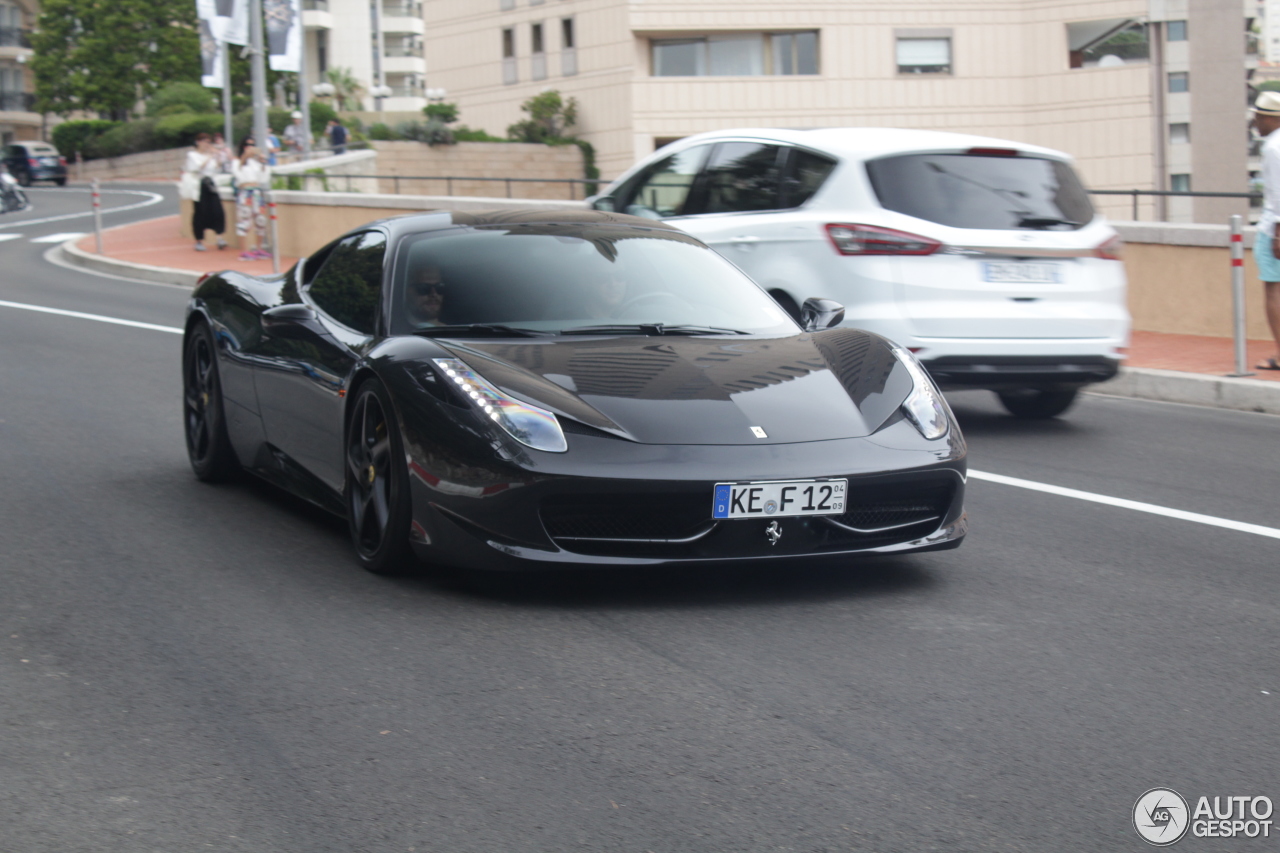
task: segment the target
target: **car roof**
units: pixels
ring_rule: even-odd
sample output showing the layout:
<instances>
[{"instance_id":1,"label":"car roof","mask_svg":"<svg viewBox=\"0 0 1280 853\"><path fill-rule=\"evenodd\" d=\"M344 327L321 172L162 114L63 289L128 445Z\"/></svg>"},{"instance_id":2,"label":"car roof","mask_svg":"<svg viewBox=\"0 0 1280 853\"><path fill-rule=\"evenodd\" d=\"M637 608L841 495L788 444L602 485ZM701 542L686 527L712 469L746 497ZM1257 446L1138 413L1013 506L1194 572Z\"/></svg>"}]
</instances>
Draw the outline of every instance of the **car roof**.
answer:
<instances>
[{"instance_id":1,"label":"car roof","mask_svg":"<svg viewBox=\"0 0 1280 853\"><path fill-rule=\"evenodd\" d=\"M698 142L729 138L757 138L793 144L827 152L843 158L872 159L886 155L919 152L961 151L973 148L1010 148L1025 153L1070 161L1070 155L1057 150L1015 141L990 137L941 131L879 127L775 128L748 127L712 131L681 139L678 144L682 147Z\"/></svg>"},{"instance_id":2,"label":"car roof","mask_svg":"<svg viewBox=\"0 0 1280 853\"><path fill-rule=\"evenodd\" d=\"M466 212L442 210L428 211L381 219L353 229L352 233L376 227L383 228L394 238L408 234L421 233L458 227L524 226L533 225L599 225L603 224L685 233L678 228L656 220L623 214L589 209L554 208L541 210L499 209Z\"/></svg>"}]
</instances>

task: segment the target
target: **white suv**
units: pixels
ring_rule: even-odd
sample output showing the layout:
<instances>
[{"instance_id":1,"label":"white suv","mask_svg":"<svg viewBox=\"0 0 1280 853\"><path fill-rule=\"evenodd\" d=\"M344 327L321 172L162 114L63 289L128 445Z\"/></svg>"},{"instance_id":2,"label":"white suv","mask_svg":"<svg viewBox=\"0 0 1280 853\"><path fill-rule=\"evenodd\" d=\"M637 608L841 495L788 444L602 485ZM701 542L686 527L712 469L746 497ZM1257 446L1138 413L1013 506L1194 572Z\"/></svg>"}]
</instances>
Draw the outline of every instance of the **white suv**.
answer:
<instances>
[{"instance_id":1,"label":"white suv","mask_svg":"<svg viewBox=\"0 0 1280 853\"><path fill-rule=\"evenodd\" d=\"M847 307L844 324L876 332L913 350L942 387L994 389L1009 412L1022 417L1054 417L1067 409L1082 386L1114 377L1128 339L1129 321L1119 237L1094 210L1065 153L991 138L930 131L875 128L745 129L699 134L666 146L628 171L592 202L594 207L664 220L700 238L743 269L796 317L805 298L833 299Z\"/></svg>"}]
</instances>

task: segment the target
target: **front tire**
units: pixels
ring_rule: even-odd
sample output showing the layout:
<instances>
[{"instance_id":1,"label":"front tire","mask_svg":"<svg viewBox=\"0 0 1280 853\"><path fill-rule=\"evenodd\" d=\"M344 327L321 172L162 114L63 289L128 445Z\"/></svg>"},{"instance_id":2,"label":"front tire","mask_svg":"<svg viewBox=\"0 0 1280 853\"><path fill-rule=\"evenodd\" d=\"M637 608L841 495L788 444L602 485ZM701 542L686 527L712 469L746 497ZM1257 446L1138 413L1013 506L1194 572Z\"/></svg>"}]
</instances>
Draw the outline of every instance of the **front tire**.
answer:
<instances>
[{"instance_id":1,"label":"front tire","mask_svg":"<svg viewBox=\"0 0 1280 853\"><path fill-rule=\"evenodd\" d=\"M68 180L64 177L62 178L58 178L54 179L55 184L60 187L64 187Z\"/></svg>"},{"instance_id":2,"label":"front tire","mask_svg":"<svg viewBox=\"0 0 1280 853\"><path fill-rule=\"evenodd\" d=\"M404 569L409 564L411 555L408 536L411 519L411 503L405 455L389 394L378 379L369 379L359 386L346 428L344 500L349 527L358 560L365 569L376 574L390 574Z\"/></svg>"},{"instance_id":3,"label":"front tire","mask_svg":"<svg viewBox=\"0 0 1280 853\"><path fill-rule=\"evenodd\" d=\"M1047 419L1057 417L1066 411L1075 402L1079 389L1037 389L1031 388L996 392L1000 401L1009 413L1021 419Z\"/></svg>"},{"instance_id":4,"label":"front tire","mask_svg":"<svg viewBox=\"0 0 1280 853\"><path fill-rule=\"evenodd\" d=\"M32 180L30 171L24 169L17 177L20 185L24 187L30 187L32 184Z\"/></svg>"},{"instance_id":5,"label":"front tire","mask_svg":"<svg viewBox=\"0 0 1280 853\"><path fill-rule=\"evenodd\" d=\"M184 348L183 368L184 390L184 428L190 462L197 478L206 482L223 482L234 478L240 467L230 443L226 427L225 410L218 369L214 339L209 327L202 322L193 327L188 333Z\"/></svg>"}]
</instances>

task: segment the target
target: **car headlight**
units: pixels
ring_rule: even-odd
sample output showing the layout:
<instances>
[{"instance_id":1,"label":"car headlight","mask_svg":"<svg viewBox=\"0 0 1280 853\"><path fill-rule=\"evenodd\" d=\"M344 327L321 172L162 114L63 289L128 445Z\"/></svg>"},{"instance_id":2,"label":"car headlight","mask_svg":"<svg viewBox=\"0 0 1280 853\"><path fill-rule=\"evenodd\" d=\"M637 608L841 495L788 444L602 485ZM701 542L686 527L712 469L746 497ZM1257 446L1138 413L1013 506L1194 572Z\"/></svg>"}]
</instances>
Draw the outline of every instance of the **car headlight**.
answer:
<instances>
[{"instance_id":1,"label":"car headlight","mask_svg":"<svg viewBox=\"0 0 1280 853\"><path fill-rule=\"evenodd\" d=\"M913 389L901 406L903 412L925 439L934 440L941 438L948 432L951 417L949 408L937 387L927 372L911 352L901 347L894 347L894 352L908 371L914 383Z\"/></svg>"},{"instance_id":2,"label":"car headlight","mask_svg":"<svg viewBox=\"0 0 1280 853\"><path fill-rule=\"evenodd\" d=\"M503 393L458 358L438 358L433 360L437 366L479 412L494 422L516 440L534 449L551 452L565 452L568 448L566 439L555 415L549 411L515 399Z\"/></svg>"}]
</instances>

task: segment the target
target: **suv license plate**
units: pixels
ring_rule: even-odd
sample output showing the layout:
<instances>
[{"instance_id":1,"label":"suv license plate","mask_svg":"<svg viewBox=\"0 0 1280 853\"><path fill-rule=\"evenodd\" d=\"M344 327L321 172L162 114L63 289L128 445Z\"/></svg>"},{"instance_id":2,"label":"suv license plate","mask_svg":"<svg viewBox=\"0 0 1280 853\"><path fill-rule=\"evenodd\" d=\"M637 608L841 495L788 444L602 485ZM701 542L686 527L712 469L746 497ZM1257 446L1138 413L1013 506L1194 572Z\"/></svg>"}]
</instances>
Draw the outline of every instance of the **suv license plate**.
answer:
<instances>
[{"instance_id":1,"label":"suv license plate","mask_svg":"<svg viewBox=\"0 0 1280 853\"><path fill-rule=\"evenodd\" d=\"M1060 265L1044 263L1000 262L983 262L983 279L988 282L999 283L1061 283L1062 277Z\"/></svg>"},{"instance_id":2,"label":"suv license plate","mask_svg":"<svg viewBox=\"0 0 1280 853\"><path fill-rule=\"evenodd\" d=\"M720 519L843 514L847 488L847 479L809 479L802 480L735 483L716 483L713 494L713 518Z\"/></svg>"}]
</instances>

